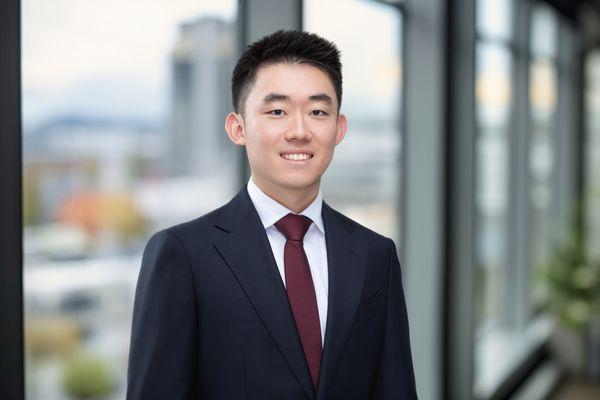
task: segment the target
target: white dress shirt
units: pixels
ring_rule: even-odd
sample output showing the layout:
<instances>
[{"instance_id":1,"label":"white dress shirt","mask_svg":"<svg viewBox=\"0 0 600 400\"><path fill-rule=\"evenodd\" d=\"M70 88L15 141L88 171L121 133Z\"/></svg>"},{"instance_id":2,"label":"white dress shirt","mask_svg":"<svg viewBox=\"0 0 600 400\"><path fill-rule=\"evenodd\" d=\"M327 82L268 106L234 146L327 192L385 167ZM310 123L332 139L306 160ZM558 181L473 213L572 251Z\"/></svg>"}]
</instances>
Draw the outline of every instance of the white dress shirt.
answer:
<instances>
[{"instance_id":1,"label":"white dress shirt","mask_svg":"<svg viewBox=\"0 0 600 400\"><path fill-rule=\"evenodd\" d=\"M321 213L322 209L322 194L321 189L313 202L299 214L309 218L313 221L303 239L303 245L308 261L316 295L321 331L321 340L323 345L325 336L328 304L328 268L324 226ZM295 213L267 195L250 178L247 187L248 193L256 209L267 234L282 280L285 286L284 250L286 238L274 225L277 221L289 213Z\"/></svg>"}]
</instances>

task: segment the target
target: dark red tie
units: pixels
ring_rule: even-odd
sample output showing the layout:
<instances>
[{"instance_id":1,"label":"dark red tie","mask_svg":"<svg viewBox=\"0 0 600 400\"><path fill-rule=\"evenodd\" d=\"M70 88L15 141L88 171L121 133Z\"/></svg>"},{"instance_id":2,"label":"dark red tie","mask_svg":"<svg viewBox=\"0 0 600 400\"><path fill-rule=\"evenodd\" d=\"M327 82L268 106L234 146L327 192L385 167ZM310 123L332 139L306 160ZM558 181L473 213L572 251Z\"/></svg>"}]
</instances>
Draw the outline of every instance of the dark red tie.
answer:
<instances>
[{"instance_id":1,"label":"dark red tie","mask_svg":"<svg viewBox=\"0 0 600 400\"><path fill-rule=\"evenodd\" d=\"M320 323L315 291L308 261L303 246L303 239L312 221L304 216L290 213L275 223L276 228L287 238L284 250L284 261L285 277L287 293L310 372L314 387L316 390L318 379L322 352Z\"/></svg>"}]
</instances>

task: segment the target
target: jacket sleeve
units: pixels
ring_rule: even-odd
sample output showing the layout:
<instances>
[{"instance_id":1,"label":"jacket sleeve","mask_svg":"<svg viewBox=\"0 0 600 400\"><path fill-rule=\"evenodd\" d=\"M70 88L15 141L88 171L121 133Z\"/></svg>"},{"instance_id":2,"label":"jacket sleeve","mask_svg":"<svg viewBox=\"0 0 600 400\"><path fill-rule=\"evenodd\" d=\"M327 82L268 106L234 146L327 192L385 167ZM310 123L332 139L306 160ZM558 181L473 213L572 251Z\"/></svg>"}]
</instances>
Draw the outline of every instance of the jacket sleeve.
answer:
<instances>
[{"instance_id":1,"label":"jacket sleeve","mask_svg":"<svg viewBox=\"0 0 600 400\"><path fill-rule=\"evenodd\" d=\"M167 229L153 235L148 242L144 251L135 296L127 381L127 400L168 399L172 400L195 399L195 385L197 350L197 322L194 285L187 255L178 237Z\"/></svg>"},{"instance_id":2,"label":"jacket sleeve","mask_svg":"<svg viewBox=\"0 0 600 400\"><path fill-rule=\"evenodd\" d=\"M412 400L417 398L410 344L408 320L405 299L403 291L401 270L394 242L390 238L390 266L387 296L387 305L385 329L380 361L373 393L373 400L390 400L395 399Z\"/></svg>"}]
</instances>

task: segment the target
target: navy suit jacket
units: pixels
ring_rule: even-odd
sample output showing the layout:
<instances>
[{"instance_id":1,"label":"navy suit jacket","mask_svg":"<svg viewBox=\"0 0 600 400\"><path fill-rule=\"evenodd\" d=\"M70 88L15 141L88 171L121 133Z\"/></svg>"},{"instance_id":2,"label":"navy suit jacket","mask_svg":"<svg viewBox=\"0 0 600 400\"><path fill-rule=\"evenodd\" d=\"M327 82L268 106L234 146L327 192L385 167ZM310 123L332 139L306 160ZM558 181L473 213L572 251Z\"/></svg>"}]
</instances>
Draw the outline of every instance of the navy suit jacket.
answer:
<instances>
[{"instance_id":1,"label":"navy suit jacket","mask_svg":"<svg viewBox=\"0 0 600 400\"><path fill-rule=\"evenodd\" d=\"M328 314L318 387L314 390L285 289L276 265L264 227L244 187L228 204L200 218L160 231L151 237L145 248L135 298L128 372L127 400L229 399L284 400L417 399L409 340L408 322L401 278L401 270L393 241L360 225L323 203L322 214L325 226L329 281Z\"/></svg>"}]
</instances>

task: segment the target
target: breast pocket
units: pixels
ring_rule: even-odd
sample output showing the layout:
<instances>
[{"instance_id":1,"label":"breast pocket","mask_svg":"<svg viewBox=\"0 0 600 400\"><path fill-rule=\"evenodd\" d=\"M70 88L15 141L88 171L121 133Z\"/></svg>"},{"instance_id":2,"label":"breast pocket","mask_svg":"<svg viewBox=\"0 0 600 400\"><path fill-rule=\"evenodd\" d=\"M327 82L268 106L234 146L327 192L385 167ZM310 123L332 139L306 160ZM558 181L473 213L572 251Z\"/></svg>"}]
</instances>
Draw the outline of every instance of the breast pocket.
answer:
<instances>
[{"instance_id":1,"label":"breast pocket","mask_svg":"<svg viewBox=\"0 0 600 400\"><path fill-rule=\"evenodd\" d=\"M381 289L364 297L360 302L358 308L356 316L357 319L370 319L374 317L383 313L385 304L384 299L385 298L383 289Z\"/></svg>"}]
</instances>

